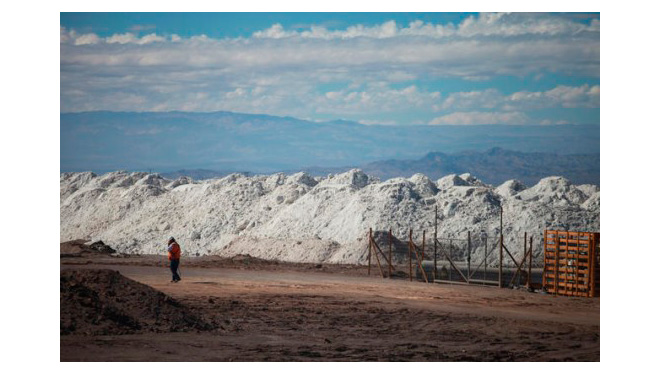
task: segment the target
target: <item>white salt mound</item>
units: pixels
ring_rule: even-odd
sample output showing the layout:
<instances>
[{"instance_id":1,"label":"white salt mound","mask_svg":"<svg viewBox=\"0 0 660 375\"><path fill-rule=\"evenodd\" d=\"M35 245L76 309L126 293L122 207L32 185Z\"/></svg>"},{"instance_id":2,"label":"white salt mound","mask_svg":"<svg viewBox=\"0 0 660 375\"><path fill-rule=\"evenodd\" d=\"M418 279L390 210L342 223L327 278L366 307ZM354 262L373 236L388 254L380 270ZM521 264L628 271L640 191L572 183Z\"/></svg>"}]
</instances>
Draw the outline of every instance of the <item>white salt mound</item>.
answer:
<instances>
[{"instance_id":1,"label":"white salt mound","mask_svg":"<svg viewBox=\"0 0 660 375\"><path fill-rule=\"evenodd\" d=\"M467 238L467 232L477 233L484 232L493 237L499 235L500 202L504 211L504 233L509 249L518 259L522 253L522 239L524 231L540 240L544 229L599 231L600 191L595 185L574 185L563 177L549 177L528 188L514 179L494 188L468 174L446 176L435 182L421 174L381 181L356 169L344 173L316 178L302 172L291 175L249 176L234 174L218 179L196 182L185 176L170 181L156 174L113 172L98 176L91 173L63 173L60 177L60 242L81 238L101 240L121 253L165 253L165 242L171 235L178 239L185 255L214 254L229 256L246 253L260 258L296 262L360 263L366 260L366 238L369 228L384 231L392 229L395 236L407 241L408 230L413 228L415 237L421 241L421 230L433 233L434 212L437 206L439 222L438 236L446 238ZM533 253L539 257L543 247L537 244Z\"/></svg>"}]
</instances>

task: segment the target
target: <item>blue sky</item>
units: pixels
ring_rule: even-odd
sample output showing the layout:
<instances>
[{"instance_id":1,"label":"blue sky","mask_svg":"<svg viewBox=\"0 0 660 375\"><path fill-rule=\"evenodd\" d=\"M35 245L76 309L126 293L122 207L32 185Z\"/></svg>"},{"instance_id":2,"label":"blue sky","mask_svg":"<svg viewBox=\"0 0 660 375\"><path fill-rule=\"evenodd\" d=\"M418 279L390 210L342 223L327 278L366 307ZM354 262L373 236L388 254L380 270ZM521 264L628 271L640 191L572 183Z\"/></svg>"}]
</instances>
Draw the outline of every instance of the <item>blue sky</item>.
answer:
<instances>
[{"instance_id":1,"label":"blue sky","mask_svg":"<svg viewBox=\"0 0 660 375\"><path fill-rule=\"evenodd\" d=\"M227 111L288 116L315 121L346 119L368 124L405 125L489 125L600 124L600 22L598 13L539 14L523 13L115 13L60 13L60 112L77 112L99 110L122 111Z\"/></svg>"}]
</instances>

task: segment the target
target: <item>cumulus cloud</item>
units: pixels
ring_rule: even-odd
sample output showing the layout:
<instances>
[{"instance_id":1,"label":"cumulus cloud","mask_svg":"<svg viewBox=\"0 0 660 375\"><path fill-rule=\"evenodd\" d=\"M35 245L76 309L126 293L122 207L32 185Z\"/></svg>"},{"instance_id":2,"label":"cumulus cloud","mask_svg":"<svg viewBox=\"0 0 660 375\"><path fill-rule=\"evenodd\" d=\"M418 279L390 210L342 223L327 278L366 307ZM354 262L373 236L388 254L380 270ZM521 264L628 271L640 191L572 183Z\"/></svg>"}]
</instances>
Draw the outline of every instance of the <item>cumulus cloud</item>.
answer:
<instances>
[{"instance_id":1,"label":"cumulus cloud","mask_svg":"<svg viewBox=\"0 0 660 375\"><path fill-rule=\"evenodd\" d=\"M512 108L522 107L529 108L551 108L555 107L572 108L598 108L600 105L600 90L599 85L591 86L587 84L579 86L571 86L561 85L548 91L540 92L517 92L511 95L506 98L506 108Z\"/></svg>"},{"instance_id":2,"label":"cumulus cloud","mask_svg":"<svg viewBox=\"0 0 660 375\"><path fill-rule=\"evenodd\" d=\"M399 89L390 87L386 84L372 84L359 90L354 90L349 88L339 91L333 91L327 92L322 96L315 99L313 103L317 113L343 113L348 114L395 112L409 110L412 108L423 108L430 107L432 103L440 97L440 93L435 91L431 92L420 90L416 85L412 85Z\"/></svg>"},{"instance_id":3,"label":"cumulus cloud","mask_svg":"<svg viewBox=\"0 0 660 375\"><path fill-rule=\"evenodd\" d=\"M546 35L554 36L559 35L574 35L582 33L598 33L600 29L599 20L593 20L588 24L581 23L569 18L550 15L544 15L524 13L484 13L477 16L470 16L457 25L451 24L440 24L426 23L420 20L413 21L406 25L399 25L394 21L387 21L379 25L369 26L361 25L352 25L343 30L329 30L325 27L313 25L309 26L307 30L287 30L280 24L275 24L264 30L257 31L252 34L256 38L272 38L276 39L285 38L334 39L369 38L381 39L408 36L419 36L435 38L462 37L495 36Z\"/></svg>"},{"instance_id":4,"label":"cumulus cloud","mask_svg":"<svg viewBox=\"0 0 660 375\"><path fill-rule=\"evenodd\" d=\"M450 114L434 118L429 123L429 125L527 125L531 123L530 118L525 114L521 112L455 112Z\"/></svg>"},{"instance_id":5,"label":"cumulus cloud","mask_svg":"<svg viewBox=\"0 0 660 375\"><path fill-rule=\"evenodd\" d=\"M549 108L598 108L600 104L600 92L599 85L585 85L573 86L560 85L550 90L534 92L526 91L516 92L510 95L506 95L495 89L488 89L480 91L463 92L451 93L441 104L433 105L435 111L448 110L483 109L498 109L506 111L519 111Z\"/></svg>"}]
</instances>

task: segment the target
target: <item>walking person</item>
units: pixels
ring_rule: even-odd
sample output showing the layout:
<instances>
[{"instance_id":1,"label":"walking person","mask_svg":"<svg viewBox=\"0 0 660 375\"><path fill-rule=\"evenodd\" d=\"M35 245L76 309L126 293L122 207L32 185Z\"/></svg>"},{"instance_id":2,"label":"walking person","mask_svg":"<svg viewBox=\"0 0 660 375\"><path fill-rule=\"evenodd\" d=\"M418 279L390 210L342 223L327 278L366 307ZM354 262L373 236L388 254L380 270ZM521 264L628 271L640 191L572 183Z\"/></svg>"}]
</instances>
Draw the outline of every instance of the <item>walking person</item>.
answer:
<instances>
[{"instance_id":1,"label":"walking person","mask_svg":"<svg viewBox=\"0 0 660 375\"><path fill-rule=\"evenodd\" d=\"M181 280L181 278L178 272L181 250L179 245L173 237L170 237L168 241L168 259L170 262L170 267L172 274L172 278L171 282L175 283Z\"/></svg>"}]
</instances>

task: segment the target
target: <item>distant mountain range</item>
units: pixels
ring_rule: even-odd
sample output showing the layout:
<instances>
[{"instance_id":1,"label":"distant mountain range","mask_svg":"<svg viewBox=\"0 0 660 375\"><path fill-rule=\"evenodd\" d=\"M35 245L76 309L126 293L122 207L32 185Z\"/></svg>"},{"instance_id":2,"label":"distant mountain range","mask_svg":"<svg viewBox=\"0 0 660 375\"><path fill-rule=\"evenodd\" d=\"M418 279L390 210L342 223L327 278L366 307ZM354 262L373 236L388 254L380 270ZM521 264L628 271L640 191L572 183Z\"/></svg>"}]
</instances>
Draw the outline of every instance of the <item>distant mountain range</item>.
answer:
<instances>
[{"instance_id":1,"label":"distant mountain range","mask_svg":"<svg viewBox=\"0 0 660 375\"><path fill-rule=\"evenodd\" d=\"M600 149L600 130L598 125L561 125L539 126L487 125L473 126L387 125L367 125L343 120L316 122L287 117L226 112L98 112L60 113L60 172L92 171L102 173L115 170L156 171L160 172L194 168L210 171L248 171L256 173L296 170L311 166L318 166L342 169L346 166L363 166L365 170L386 176L423 167L425 171L449 170L462 169L477 162L486 163L488 156L477 156L495 147L525 153L541 152L551 155L598 154ZM554 156L548 156L537 162L526 158L525 166L532 165L524 176L532 176L540 162L548 172L547 162L556 161ZM472 149L476 154L470 159L469 155L455 154ZM510 163L520 163L519 157L509 156ZM567 158L567 166L573 168L572 158ZM433 151L443 151L432 156L424 156ZM489 173L492 165L483 169Z\"/></svg>"},{"instance_id":2,"label":"distant mountain range","mask_svg":"<svg viewBox=\"0 0 660 375\"><path fill-rule=\"evenodd\" d=\"M252 173L244 171L230 171L232 170L219 171L204 169L182 169L175 171L158 173L163 177L169 179L176 179L180 177L190 177L195 180L203 180L207 179L223 177L231 174L236 173L242 174L248 176L252 175Z\"/></svg>"},{"instance_id":3,"label":"distant mountain range","mask_svg":"<svg viewBox=\"0 0 660 375\"><path fill-rule=\"evenodd\" d=\"M415 173L422 173L433 179L436 179L449 174L460 174L468 172L487 183L497 185L511 179L517 179L529 186L536 184L541 178L552 176L562 176L577 184L600 184L600 154L585 154L563 155L552 153L529 153L506 150L499 148L493 148L485 152L464 152L453 154L448 154L440 152L433 152L418 160L390 160L368 163L362 167L365 173L377 176L381 178L390 178L398 176L409 176Z\"/></svg>"},{"instance_id":4,"label":"distant mountain range","mask_svg":"<svg viewBox=\"0 0 660 375\"><path fill-rule=\"evenodd\" d=\"M484 152L463 152L451 154L439 152L432 152L418 160L391 160L379 161L357 166L336 167L324 168L319 166L300 169L314 176L342 173L351 168L360 168L366 173L380 178L383 180L395 177L409 177L416 173L421 173L435 180L449 174L470 173L488 184L497 185L511 179L517 179L529 186L536 184L542 178L555 175L565 177L577 184L589 184L600 185L600 154L587 154L561 155L553 153L529 153L507 150L500 148L493 148ZM196 179L204 179L222 177L232 173L253 174L249 172L218 171L199 169L173 171L160 174L169 179L186 176ZM286 170L285 173L293 173L301 170Z\"/></svg>"}]
</instances>

